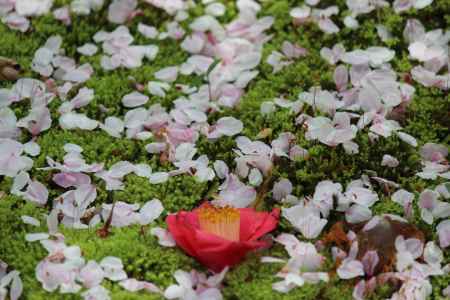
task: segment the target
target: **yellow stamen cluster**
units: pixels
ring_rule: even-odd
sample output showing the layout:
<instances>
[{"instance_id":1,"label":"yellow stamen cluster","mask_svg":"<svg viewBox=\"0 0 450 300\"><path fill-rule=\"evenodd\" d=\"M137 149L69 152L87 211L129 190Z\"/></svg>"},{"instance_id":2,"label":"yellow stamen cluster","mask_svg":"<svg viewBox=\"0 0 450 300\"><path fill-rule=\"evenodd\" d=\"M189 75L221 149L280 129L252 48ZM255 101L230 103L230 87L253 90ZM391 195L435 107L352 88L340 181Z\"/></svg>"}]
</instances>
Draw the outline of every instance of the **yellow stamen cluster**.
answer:
<instances>
[{"instance_id":1,"label":"yellow stamen cluster","mask_svg":"<svg viewBox=\"0 0 450 300\"><path fill-rule=\"evenodd\" d=\"M205 205L200 207L198 211L198 217L200 228L203 230L221 237L228 240L235 241L239 241L240 235L240 213L238 209L229 206L221 207L217 207L210 205Z\"/></svg>"}]
</instances>

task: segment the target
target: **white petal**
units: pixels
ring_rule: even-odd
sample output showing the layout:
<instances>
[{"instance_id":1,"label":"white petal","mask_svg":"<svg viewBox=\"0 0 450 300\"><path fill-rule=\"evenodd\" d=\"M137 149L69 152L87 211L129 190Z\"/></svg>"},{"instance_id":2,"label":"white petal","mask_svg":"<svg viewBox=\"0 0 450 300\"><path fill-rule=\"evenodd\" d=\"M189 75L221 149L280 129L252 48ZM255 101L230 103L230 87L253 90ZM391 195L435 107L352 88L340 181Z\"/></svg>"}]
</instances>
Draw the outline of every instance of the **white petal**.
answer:
<instances>
[{"instance_id":1,"label":"white petal","mask_svg":"<svg viewBox=\"0 0 450 300\"><path fill-rule=\"evenodd\" d=\"M225 14L226 8L222 3L215 2L208 5L205 9L205 13L206 13L213 16L221 16Z\"/></svg>"},{"instance_id":2,"label":"white petal","mask_svg":"<svg viewBox=\"0 0 450 300\"><path fill-rule=\"evenodd\" d=\"M413 147L417 147L418 145L417 140L412 136L403 132L397 132L398 137L403 141L408 144L412 146Z\"/></svg>"},{"instance_id":3,"label":"white petal","mask_svg":"<svg viewBox=\"0 0 450 300\"><path fill-rule=\"evenodd\" d=\"M18 14L24 16L39 16L49 12L53 4L53 0L17 0L15 4L15 9Z\"/></svg>"},{"instance_id":4,"label":"white petal","mask_svg":"<svg viewBox=\"0 0 450 300\"><path fill-rule=\"evenodd\" d=\"M100 265L103 269L105 273L105 277L113 281L118 281L123 280L127 278L127 274L125 273L123 269L123 265L121 259L120 259L116 257L109 256L104 258L101 260Z\"/></svg>"},{"instance_id":5,"label":"white petal","mask_svg":"<svg viewBox=\"0 0 450 300\"><path fill-rule=\"evenodd\" d=\"M125 95L122 99L122 104L126 107L132 108L137 107L143 105L148 102L149 98L145 95L141 93L137 92L132 92L132 93Z\"/></svg>"},{"instance_id":6,"label":"white petal","mask_svg":"<svg viewBox=\"0 0 450 300\"><path fill-rule=\"evenodd\" d=\"M351 260L345 259L342 263L337 270L337 273L340 279L349 279L357 277L365 275L364 274L364 269L363 265L360 261L356 260Z\"/></svg>"},{"instance_id":7,"label":"white petal","mask_svg":"<svg viewBox=\"0 0 450 300\"><path fill-rule=\"evenodd\" d=\"M81 281L85 287L90 288L94 287L98 285L102 282L104 278L104 274L103 270L100 265L96 262L92 260L91 260L81 269L79 274Z\"/></svg>"},{"instance_id":8,"label":"white petal","mask_svg":"<svg viewBox=\"0 0 450 300\"><path fill-rule=\"evenodd\" d=\"M18 300L20 297L22 293L23 289L23 284L21 279L19 276L19 274L17 274L13 279L11 284L10 291L10 300Z\"/></svg>"},{"instance_id":9,"label":"white petal","mask_svg":"<svg viewBox=\"0 0 450 300\"><path fill-rule=\"evenodd\" d=\"M370 209L367 207L358 204L354 204L346 211L345 215L346 221L353 224L354 223L358 223L363 222L368 220L372 217L372 213Z\"/></svg>"},{"instance_id":10,"label":"white petal","mask_svg":"<svg viewBox=\"0 0 450 300\"><path fill-rule=\"evenodd\" d=\"M216 127L214 131L208 134L208 138L218 138L222 136L223 135L227 136L231 136L239 134L243 129L243 123L239 120L238 120L233 117L223 117L217 121Z\"/></svg>"},{"instance_id":11,"label":"white petal","mask_svg":"<svg viewBox=\"0 0 450 300\"><path fill-rule=\"evenodd\" d=\"M281 179L281 180L274 184L273 191L273 196L275 200L281 200L288 195L292 193L292 191L293 187L291 182L287 179Z\"/></svg>"},{"instance_id":12,"label":"white petal","mask_svg":"<svg viewBox=\"0 0 450 300\"><path fill-rule=\"evenodd\" d=\"M193 285L193 279L191 276L191 274L182 270L178 270L174 272L174 277L176 280L182 287L187 288L191 288Z\"/></svg>"},{"instance_id":13,"label":"white petal","mask_svg":"<svg viewBox=\"0 0 450 300\"><path fill-rule=\"evenodd\" d=\"M445 220L441 222L440 222L437 227L437 231L441 248L448 248L446 247L450 246L450 220Z\"/></svg>"},{"instance_id":14,"label":"white petal","mask_svg":"<svg viewBox=\"0 0 450 300\"><path fill-rule=\"evenodd\" d=\"M436 245L434 241L431 241L427 243L423 254L425 262L432 266L437 266L440 270L441 264L444 258L442 250Z\"/></svg>"},{"instance_id":15,"label":"white petal","mask_svg":"<svg viewBox=\"0 0 450 300\"><path fill-rule=\"evenodd\" d=\"M155 78L161 81L166 82L173 82L177 79L178 73L178 67L174 66L172 67L167 67L160 70L154 74Z\"/></svg>"},{"instance_id":16,"label":"white petal","mask_svg":"<svg viewBox=\"0 0 450 300\"><path fill-rule=\"evenodd\" d=\"M99 124L100 128L104 130L110 135L114 137L120 138L124 130L124 122L120 119L116 117L107 117L105 120L105 124Z\"/></svg>"},{"instance_id":17,"label":"white petal","mask_svg":"<svg viewBox=\"0 0 450 300\"><path fill-rule=\"evenodd\" d=\"M35 218L29 216L23 215L25 216L21 216L22 221L26 224L27 224L39 227L40 225L40 221Z\"/></svg>"},{"instance_id":18,"label":"white petal","mask_svg":"<svg viewBox=\"0 0 450 300\"><path fill-rule=\"evenodd\" d=\"M31 234L26 234L25 239L26 241L31 242L43 240L45 240L49 238L49 234L45 233L29 233Z\"/></svg>"},{"instance_id":19,"label":"white petal","mask_svg":"<svg viewBox=\"0 0 450 300\"><path fill-rule=\"evenodd\" d=\"M108 9L108 21L109 21L116 24L122 24L126 22L129 17L130 17L137 6L137 0L114 0L110 5Z\"/></svg>"},{"instance_id":20,"label":"white petal","mask_svg":"<svg viewBox=\"0 0 450 300\"><path fill-rule=\"evenodd\" d=\"M185 296L185 290L183 287L176 285L170 285L164 292L164 297L167 299L178 299L183 297L184 294Z\"/></svg>"},{"instance_id":21,"label":"white petal","mask_svg":"<svg viewBox=\"0 0 450 300\"><path fill-rule=\"evenodd\" d=\"M296 274L290 273L285 277L286 284L295 284L297 286L303 286L305 281L304 280L301 276Z\"/></svg>"},{"instance_id":22,"label":"white petal","mask_svg":"<svg viewBox=\"0 0 450 300\"><path fill-rule=\"evenodd\" d=\"M77 52L78 52L83 55L88 56L92 56L96 54L98 50L98 48L95 44L89 43L87 43L82 46L77 48Z\"/></svg>"},{"instance_id":23,"label":"white petal","mask_svg":"<svg viewBox=\"0 0 450 300\"><path fill-rule=\"evenodd\" d=\"M40 154L41 149L39 145L35 142L31 141L25 144L24 145L24 151L31 156L36 156Z\"/></svg>"},{"instance_id":24,"label":"white petal","mask_svg":"<svg viewBox=\"0 0 450 300\"><path fill-rule=\"evenodd\" d=\"M36 204L41 205L45 205L47 202L49 193L46 187L41 183L37 181L34 181L30 182L25 192L24 197L28 200L33 202Z\"/></svg>"},{"instance_id":25,"label":"white petal","mask_svg":"<svg viewBox=\"0 0 450 300\"><path fill-rule=\"evenodd\" d=\"M134 167L134 172L137 176L149 178L152 172L152 171L151 167L147 164L141 163L143 164L136 164Z\"/></svg>"},{"instance_id":26,"label":"white petal","mask_svg":"<svg viewBox=\"0 0 450 300\"><path fill-rule=\"evenodd\" d=\"M165 97L166 95L166 90L167 92L170 88L170 86L168 83L164 82L150 81L148 84L148 91L153 95L161 97Z\"/></svg>"},{"instance_id":27,"label":"white petal","mask_svg":"<svg viewBox=\"0 0 450 300\"><path fill-rule=\"evenodd\" d=\"M262 183L263 179L262 173L256 168L252 168L249 174L248 179L250 184L254 186L258 186Z\"/></svg>"},{"instance_id":28,"label":"white petal","mask_svg":"<svg viewBox=\"0 0 450 300\"><path fill-rule=\"evenodd\" d=\"M157 199L154 199L144 204L140 210L140 224L143 225L147 225L151 223L159 217L162 213L164 209L164 208L161 202Z\"/></svg>"},{"instance_id":29,"label":"white petal","mask_svg":"<svg viewBox=\"0 0 450 300\"><path fill-rule=\"evenodd\" d=\"M217 175L220 179L225 179L229 172L229 169L225 162L221 160L218 160L214 162L214 169Z\"/></svg>"},{"instance_id":30,"label":"white petal","mask_svg":"<svg viewBox=\"0 0 450 300\"><path fill-rule=\"evenodd\" d=\"M169 231L159 227L156 227L151 229L151 234L157 237L158 238L158 242L161 246L168 247L175 247L176 243Z\"/></svg>"},{"instance_id":31,"label":"white petal","mask_svg":"<svg viewBox=\"0 0 450 300\"><path fill-rule=\"evenodd\" d=\"M84 298L84 300L110 300L109 292L107 289L100 285L96 286L95 286L86 291L81 294Z\"/></svg>"},{"instance_id":32,"label":"white petal","mask_svg":"<svg viewBox=\"0 0 450 300\"><path fill-rule=\"evenodd\" d=\"M381 166L385 166L393 168L397 167L399 165L399 161L394 157L390 155L385 154L382 159Z\"/></svg>"},{"instance_id":33,"label":"white petal","mask_svg":"<svg viewBox=\"0 0 450 300\"><path fill-rule=\"evenodd\" d=\"M290 12L290 16L296 19L303 19L308 18L311 12L311 8L305 5L301 6L303 7L297 7L291 10Z\"/></svg>"},{"instance_id":34,"label":"white petal","mask_svg":"<svg viewBox=\"0 0 450 300\"><path fill-rule=\"evenodd\" d=\"M417 9L422 9L426 7L427 6L428 6L433 3L433 0L416 0L414 3L414 7Z\"/></svg>"},{"instance_id":35,"label":"white petal","mask_svg":"<svg viewBox=\"0 0 450 300\"><path fill-rule=\"evenodd\" d=\"M89 118L86 115L82 114L76 113L70 112L72 113L63 114L59 119L59 123L61 127L61 128L69 130L76 129L91 130L95 129L98 125L98 122Z\"/></svg>"},{"instance_id":36,"label":"white petal","mask_svg":"<svg viewBox=\"0 0 450 300\"><path fill-rule=\"evenodd\" d=\"M155 39L158 35L158 31L155 27L146 25L142 23L139 23L138 26L138 31L147 38L151 39Z\"/></svg>"},{"instance_id":37,"label":"white petal","mask_svg":"<svg viewBox=\"0 0 450 300\"><path fill-rule=\"evenodd\" d=\"M166 182L169 178L169 174L166 172L155 172L154 174L153 172L149 178L150 183L154 184L158 184Z\"/></svg>"}]
</instances>

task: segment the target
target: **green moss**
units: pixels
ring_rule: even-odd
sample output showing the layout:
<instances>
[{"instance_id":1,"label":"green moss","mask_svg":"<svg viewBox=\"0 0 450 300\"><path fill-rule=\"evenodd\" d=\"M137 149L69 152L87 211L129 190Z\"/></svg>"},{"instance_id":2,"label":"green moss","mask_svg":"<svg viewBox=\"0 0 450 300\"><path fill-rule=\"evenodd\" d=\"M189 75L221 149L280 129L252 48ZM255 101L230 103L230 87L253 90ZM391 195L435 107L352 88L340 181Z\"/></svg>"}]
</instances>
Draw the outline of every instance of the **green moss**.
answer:
<instances>
[{"instance_id":1,"label":"green moss","mask_svg":"<svg viewBox=\"0 0 450 300\"><path fill-rule=\"evenodd\" d=\"M40 285L36 280L34 275L36 266L41 259L46 256L46 251L41 247L39 243L29 243L25 241L25 234L30 231L37 231L35 232L45 231L44 227L36 228L22 223L20 216L27 215L39 218L47 210L37 208L30 203L27 203L18 197L12 196L7 196L0 199L0 219L1 237L2 241L0 244L0 258L9 264L11 268L15 269L21 272L21 277L24 283L24 295L43 295L45 294Z\"/></svg>"},{"instance_id":2,"label":"green moss","mask_svg":"<svg viewBox=\"0 0 450 300\"><path fill-rule=\"evenodd\" d=\"M386 284L379 286L375 289L375 290L369 297L370 300L379 300L388 298L396 291L390 285Z\"/></svg>"},{"instance_id":3,"label":"green moss","mask_svg":"<svg viewBox=\"0 0 450 300\"><path fill-rule=\"evenodd\" d=\"M125 139L117 139L110 136L106 133L100 130L94 131L85 131L77 130L73 131L57 130L52 129L40 135L37 141L41 147L41 154L35 161L35 167L42 167L46 165L46 157L48 156L57 161L62 161L63 157L65 153L63 149L64 144L69 143L79 144L83 149L83 156L88 163L100 162L105 163L105 167L108 168L115 163L119 161L126 160L137 162L141 162L153 159L146 152L144 148L145 143L137 141Z\"/></svg>"},{"instance_id":4,"label":"green moss","mask_svg":"<svg viewBox=\"0 0 450 300\"><path fill-rule=\"evenodd\" d=\"M126 178L126 187L124 191L116 192L116 198L120 200L132 203L137 202L143 203L154 198L160 199L167 211L172 212L180 210L190 210L200 204L203 199L204 194L208 192L208 183L198 183L194 177L186 176L179 176L170 178L166 183L155 185L150 184L147 180L131 175Z\"/></svg>"},{"instance_id":5,"label":"green moss","mask_svg":"<svg viewBox=\"0 0 450 300\"><path fill-rule=\"evenodd\" d=\"M340 41L349 49L385 45L378 37L375 25L382 22L393 34L393 39L386 44L397 52L391 66L403 76L399 80L404 81L408 72L417 63L408 59L408 51L402 35L407 18L419 18L428 30L438 27L450 28L450 1L434 1L433 5L422 10L412 10L400 15L387 8L357 17L361 26L359 30L344 29L336 35L323 34L314 23L295 27L289 15L290 8L302 4L298 1L280 0L276 1L261 1L262 8L261 15L275 16L274 26L268 32L274 36L264 47L259 76L252 81L236 110L225 109L209 116L211 124L221 117L230 115L243 120L245 130L241 133L254 140L262 129L271 128L272 135L262 141L269 143L283 132L292 132L297 138L296 143L309 150L310 159L293 162L280 159L273 173L273 180L288 178L294 184L294 194L298 196L311 195L318 181L331 180L345 184L365 174L374 174L394 181L417 194L431 183L413 176L421 167L418 151L395 137L370 142L365 131L359 133L356 139L361 153L351 156L346 154L341 146L332 148L304 138L305 130L295 124L294 116L282 108L267 117L259 113L261 103L280 96L295 101L299 93L319 85L326 89L334 89L333 74L334 68L321 59L319 52L322 47L331 47ZM85 85L95 90L95 98L88 106L79 110L100 121L110 115L123 116L127 110L121 104L122 97L134 90L133 81L144 84L154 79L154 73L165 66L179 65L189 57L179 46L179 42L171 40L149 40L137 32L138 22L155 26L162 32L171 18L160 10L140 2L143 13L128 24L137 45L156 44L160 49L155 61L146 61L142 67L130 70L122 68L112 71L104 71L100 66L101 52L89 58L76 53L76 47L92 41L92 36L99 30L113 31L116 26L106 21L107 10L84 16L73 16L71 26L65 26L48 15L32 20L33 32L24 34L10 29L0 23L1 55L15 59L24 67L23 75L38 77L30 68L34 53L52 35L61 34L66 53L81 63L91 63L96 74ZM41 147L41 153L35 160L31 176L47 185L50 193L50 202L45 208L38 208L18 197L9 195L0 199L0 258L22 273L25 299L79 299L79 295L63 295L45 292L35 278L35 266L47 254L39 243L29 243L24 240L25 233L46 231L44 221L39 229L23 224L20 215L30 215L42 220L42 216L49 211L53 200L64 191L51 182L54 172L35 169L46 166L46 156L61 162L64 155L63 144L74 143L84 147L83 155L88 163L103 162L106 168L121 160L149 164L156 172L172 168L144 150L147 142L113 138L102 131L64 131L57 126L59 99L55 99L50 105L53 121L53 128L36 138ZM62 229L68 244L79 245L86 259L101 260L104 256L113 255L121 258L130 277L151 281L164 288L174 282L173 272L178 269L205 269L179 250L160 247L148 228L132 227L113 230L106 239L100 239L93 230ZM260 256L265 255L284 257L288 256L279 245L261 253L253 254L242 264L231 270L225 279L223 294L226 299L350 299L355 282L331 278L330 282L296 288L286 295L272 291L272 284L279 280L275 275L283 265L276 264L260 264ZM220 182L200 183L188 175L174 177L164 184L152 185L146 179L133 175L125 177L125 189L112 194L112 200L141 204L153 198L159 198L166 209L165 213L191 209L215 194ZM449 120L450 100L446 93L414 83L416 93L401 124L406 132L416 136L420 145L429 142L450 144ZM266 60L273 50L279 50L285 39L308 49L309 53L275 75ZM197 144L200 154L207 154L210 160L223 160L231 167L235 166L233 150L236 146L233 138L223 138L212 143L202 136ZM373 185L381 200L373 206L373 212L402 214L402 208L390 200L390 195L382 186ZM110 290L113 299L161 299L157 294L129 293L116 284L105 282L105 287ZM146 107L158 102L169 110L174 100L182 94L174 88L163 99L149 95L150 100ZM433 299L443 299L440 295L450 281L449 275L432 278ZM227 13L219 20L224 23L233 20L238 13L235 1L221 1L227 5ZM414 223L426 232L427 238L436 240L435 228L423 223L416 209ZM109 200L102 181L93 177L98 189L98 196L94 205L99 206ZM394 155L400 162L400 166L394 169L381 166L381 160L384 154ZM204 78L180 75L178 82L195 86L204 85ZM29 102L23 101L12 106L19 118L28 114ZM377 289L371 299L385 299L393 292L388 285ZM295 231L287 220L282 220L275 234ZM345 1L322 0L319 6L337 5L346 14ZM194 18L203 14L203 8L198 7L191 11L191 17L182 23L189 33L187 26ZM11 178L0 178L0 190L8 192L12 183ZM70 0L57 0L56 6L68 4ZM343 219L341 214L331 214L331 220ZM324 271L333 268L329 256ZM11 82L1 82L0 87L11 87ZM450 254L445 251L445 262L450 263ZM333 17L334 21L343 28L340 18ZM25 133L20 140L27 141L31 137ZM108 113L99 110L99 105L106 106ZM157 225L165 226L162 217ZM269 206L273 205L268 194L267 198ZM314 113L306 107L307 113Z\"/></svg>"},{"instance_id":6,"label":"green moss","mask_svg":"<svg viewBox=\"0 0 450 300\"><path fill-rule=\"evenodd\" d=\"M391 197L382 197L379 202L378 202L373 206L372 211L374 215L387 214L393 214L401 216L403 216L403 208L397 203L393 202L390 198Z\"/></svg>"},{"instance_id":7,"label":"green moss","mask_svg":"<svg viewBox=\"0 0 450 300\"><path fill-rule=\"evenodd\" d=\"M334 280L330 282L329 282L323 290L322 299L338 299L349 300L353 299L352 295L354 284L356 284L356 282L350 283L352 282L345 282Z\"/></svg>"}]
</instances>

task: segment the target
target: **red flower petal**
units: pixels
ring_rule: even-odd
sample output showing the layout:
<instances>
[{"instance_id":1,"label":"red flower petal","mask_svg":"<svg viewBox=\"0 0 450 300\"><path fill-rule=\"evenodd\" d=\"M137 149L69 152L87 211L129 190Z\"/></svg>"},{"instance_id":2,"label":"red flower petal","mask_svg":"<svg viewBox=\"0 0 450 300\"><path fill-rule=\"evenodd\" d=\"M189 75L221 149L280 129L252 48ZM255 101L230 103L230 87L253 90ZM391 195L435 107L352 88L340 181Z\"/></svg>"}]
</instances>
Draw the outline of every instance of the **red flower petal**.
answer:
<instances>
[{"instance_id":1,"label":"red flower petal","mask_svg":"<svg viewBox=\"0 0 450 300\"><path fill-rule=\"evenodd\" d=\"M198 244L197 252L198 256L195 258L204 265L216 272L220 272L227 266L234 266L243 260L248 252L264 247L267 245L265 241L243 242L235 242L226 240L222 238L197 229L196 236L196 241Z\"/></svg>"},{"instance_id":2,"label":"red flower petal","mask_svg":"<svg viewBox=\"0 0 450 300\"><path fill-rule=\"evenodd\" d=\"M195 249L196 247L195 242L192 238L193 233L195 230L195 223L191 223L193 214L189 212L182 211L177 214L173 215L169 215L166 220L170 232L174 238L178 246L179 246L186 252L191 256L196 257L196 253Z\"/></svg>"},{"instance_id":3,"label":"red flower petal","mask_svg":"<svg viewBox=\"0 0 450 300\"><path fill-rule=\"evenodd\" d=\"M191 256L195 257L201 263L216 272L220 272L224 267L235 265L244 259L248 252L262 248L268 245L266 241L257 241L261 236L273 230L277 226L279 214L279 209L274 209L271 213L257 212L252 209L240 209L241 226L240 227L240 242L226 240L221 237L202 230L199 227L197 215L197 210L190 212L180 212L174 215L169 215L166 220L168 227L178 246Z\"/></svg>"},{"instance_id":4,"label":"red flower petal","mask_svg":"<svg viewBox=\"0 0 450 300\"><path fill-rule=\"evenodd\" d=\"M240 210L241 223L240 228L240 241L247 241L256 240L265 234L275 229L278 223L280 212L278 208L274 209L271 213L263 212L257 212L253 209L245 208Z\"/></svg>"}]
</instances>

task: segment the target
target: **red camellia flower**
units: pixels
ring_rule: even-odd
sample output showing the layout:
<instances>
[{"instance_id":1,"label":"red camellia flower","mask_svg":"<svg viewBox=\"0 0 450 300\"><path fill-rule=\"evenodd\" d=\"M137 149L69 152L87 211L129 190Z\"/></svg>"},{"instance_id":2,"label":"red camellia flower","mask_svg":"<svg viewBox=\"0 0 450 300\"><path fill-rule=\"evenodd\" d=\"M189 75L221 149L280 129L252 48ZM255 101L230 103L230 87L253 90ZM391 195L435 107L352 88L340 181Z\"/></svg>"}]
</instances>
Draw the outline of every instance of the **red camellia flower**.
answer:
<instances>
[{"instance_id":1,"label":"red camellia flower","mask_svg":"<svg viewBox=\"0 0 450 300\"><path fill-rule=\"evenodd\" d=\"M253 209L247 208L238 209L230 207L216 207L206 203L191 212L181 211L176 214L168 216L166 220L170 232L174 238L178 246L182 248L186 253L194 257L200 262L215 272L220 272L225 266L232 266L242 261L248 252L269 246L269 241L259 240L263 235L273 230L277 226L279 215L279 209L274 209L271 213L263 212L257 212Z\"/></svg>"}]
</instances>

